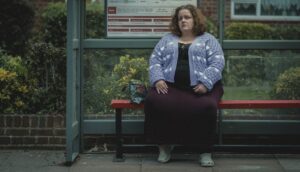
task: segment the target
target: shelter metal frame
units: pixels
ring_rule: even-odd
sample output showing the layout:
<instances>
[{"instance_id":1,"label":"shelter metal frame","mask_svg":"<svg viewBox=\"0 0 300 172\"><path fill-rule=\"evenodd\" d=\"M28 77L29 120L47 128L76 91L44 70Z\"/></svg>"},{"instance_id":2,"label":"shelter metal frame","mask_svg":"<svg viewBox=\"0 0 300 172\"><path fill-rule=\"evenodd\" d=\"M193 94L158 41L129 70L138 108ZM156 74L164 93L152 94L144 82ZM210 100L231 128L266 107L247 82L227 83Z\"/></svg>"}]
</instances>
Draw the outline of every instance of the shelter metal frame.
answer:
<instances>
[{"instance_id":1,"label":"shelter metal frame","mask_svg":"<svg viewBox=\"0 0 300 172\"><path fill-rule=\"evenodd\" d=\"M83 144L82 139L85 134L115 134L115 126L114 119L108 120L87 120L83 119L82 105L83 107L82 96L83 70L83 52L87 49L116 49L120 48L137 49L152 49L158 41L160 39L153 39L149 38L145 39L89 39L84 38L85 20L85 14L86 4L85 0L69 0L67 3L67 88L66 141L66 160L67 164L71 164L83 149ZM219 42L224 50L255 50L259 49L270 50L274 49L279 50L300 50L300 40L224 40L224 14L225 0L218 0L218 18ZM254 127L256 131L250 131L259 133L263 131L266 132L263 123L265 123L269 126L274 126L282 128L282 131L285 131L286 127L292 124L292 126L300 126L300 120L284 121L264 120L265 121L254 120L248 120L238 121L224 120L224 129L223 133L238 134L243 131L247 133L245 125ZM124 128L124 133L137 134L143 132L143 120L124 120L123 124ZM231 131L229 126L233 124L238 127L239 125L242 130L235 131ZM272 132L269 128L269 133L273 133ZM297 131L300 135L300 130Z\"/></svg>"}]
</instances>

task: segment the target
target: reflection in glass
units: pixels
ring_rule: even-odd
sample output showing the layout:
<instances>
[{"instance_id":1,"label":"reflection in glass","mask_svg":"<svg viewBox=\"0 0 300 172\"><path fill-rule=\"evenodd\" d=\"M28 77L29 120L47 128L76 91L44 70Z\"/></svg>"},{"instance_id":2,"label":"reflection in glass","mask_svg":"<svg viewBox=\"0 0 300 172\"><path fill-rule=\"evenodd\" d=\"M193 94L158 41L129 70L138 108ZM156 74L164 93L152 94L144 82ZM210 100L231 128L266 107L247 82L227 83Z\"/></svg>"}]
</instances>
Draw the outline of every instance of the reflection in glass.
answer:
<instances>
[{"instance_id":1,"label":"reflection in glass","mask_svg":"<svg viewBox=\"0 0 300 172\"><path fill-rule=\"evenodd\" d=\"M235 3L234 8L234 14L237 15L256 15L256 4L254 3Z\"/></svg>"},{"instance_id":2,"label":"reflection in glass","mask_svg":"<svg viewBox=\"0 0 300 172\"><path fill-rule=\"evenodd\" d=\"M261 15L270 16L300 16L300 0L284 0L286 1L280 0L261 0Z\"/></svg>"}]
</instances>

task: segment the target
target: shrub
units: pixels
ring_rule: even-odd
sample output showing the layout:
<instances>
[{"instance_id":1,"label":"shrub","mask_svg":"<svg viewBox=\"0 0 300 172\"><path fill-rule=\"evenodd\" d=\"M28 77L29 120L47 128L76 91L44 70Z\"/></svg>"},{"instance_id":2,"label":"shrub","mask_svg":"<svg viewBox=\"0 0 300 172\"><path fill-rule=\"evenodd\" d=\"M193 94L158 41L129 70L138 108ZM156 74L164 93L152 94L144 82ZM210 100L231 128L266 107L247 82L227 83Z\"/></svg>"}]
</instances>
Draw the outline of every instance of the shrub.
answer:
<instances>
[{"instance_id":1,"label":"shrub","mask_svg":"<svg viewBox=\"0 0 300 172\"><path fill-rule=\"evenodd\" d=\"M67 21L67 17L66 4L64 3L58 2L60 3L49 3L42 13L41 18L41 24L42 24L41 28L42 38L46 43L50 43L58 47L65 47L66 45L66 39Z\"/></svg>"},{"instance_id":2,"label":"shrub","mask_svg":"<svg viewBox=\"0 0 300 172\"><path fill-rule=\"evenodd\" d=\"M112 59L118 59L118 62L113 65L112 60L106 64L105 58L100 61L98 56L90 59L91 63L90 68L94 69L90 71L94 74L92 75L88 74L88 77L85 77L84 87L84 112L88 114L95 113L111 113L110 103L111 99L120 98L129 98L129 94L126 88L128 84L131 79L137 79L142 81L148 84L147 61L144 57L136 57L125 55L126 56L116 57ZM108 63L114 66L111 67L107 67ZM88 56L91 57L96 54ZM114 69L111 71L112 67Z\"/></svg>"},{"instance_id":3,"label":"shrub","mask_svg":"<svg viewBox=\"0 0 300 172\"><path fill-rule=\"evenodd\" d=\"M66 5L67 4L59 2L57 3L49 3L43 12L41 17L42 21L42 27L41 25L42 34L42 38L45 42L50 43L57 47L65 47L66 45L67 16ZM95 38L104 37L105 33L104 15L103 10L103 6L98 4L87 5L86 18L86 37L91 38Z\"/></svg>"},{"instance_id":4,"label":"shrub","mask_svg":"<svg viewBox=\"0 0 300 172\"><path fill-rule=\"evenodd\" d=\"M300 24L286 25L281 24L279 25L273 25L274 31L273 36L272 34L273 39L277 39L294 40L299 40L300 38Z\"/></svg>"},{"instance_id":5,"label":"shrub","mask_svg":"<svg viewBox=\"0 0 300 172\"><path fill-rule=\"evenodd\" d=\"M300 67L294 67L296 68L291 68L285 71L281 74L279 76L275 84L273 89L272 96L277 99L300 99L300 92L299 88L300 84Z\"/></svg>"},{"instance_id":6,"label":"shrub","mask_svg":"<svg viewBox=\"0 0 300 172\"><path fill-rule=\"evenodd\" d=\"M128 55L126 55L120 57L120 63L116 65L115 66L113 72L114 76L115 74L117 78L117 82L119 86L123 87L128 85L129 81L133 79L142 81L145 85L148 85L148 71L147 73L148 64L144 57L136 58L132 58Z\"/></svg>"},{"instance_id":7,"label":"shrub","mask_svg":"<svg viewBox=\"0 0 300 172\"><path fill-rule=\"evenodd\" d=\"M240 40L241 39L253 40L266 39L272 39L272 35L273 31L271 27L270 26L266 24L256 23L248 23L238 22L234 22L230 24L229 25L225 30L225 38L228 39Z\"/></svg>"},{"instance_id":8,"label":"shrub","mask_svg":"<svg viewBox=\"0 0 300 172\"><path fill-rule=\"evenodd\" d=\"M34 22L34 17L35 13L30 3L26 0L10 0L6 1L2 0L0 2L0 47L6 50L9 54L16 55L21 55L25 52L26 48L26 43L30 35L31 30Z\"/></svg>"},{"instance_id":9,"label":"shrub","mask_svg":"<svg viewBox=\"0 0 300 172\"><path fill-rule=\"evenodd\" d=\"M279 75L288 69L293 67L297 67L300 66L300 60L299 53L296 52L298 51L285 50L287 51L277 50L273 50L265 55L264 58L265 67L264 70L260 70L265 73L266 77L266 80L272 82L270 83L274 83Z\"/></svg>"},{"instance_id":10,"label":"shrub","mask_svg":"<svg viewBox=\"0 0 300 172\"><path fill-rule=\"evenodd\" d=\"M58 48L49 43L37 42L39 43L32 43L27 57L26 58L26 65L30 72L29 77L36 80L37 84L35 95L35 99L32 103L32 110L36 112L40 111L53 112L64 112L65 110L66 81L66 57L65 48Z\"/></svg>"},{"instance_id":11,"label":"shrub","mask_svg":"<svg viewBox=\"0 0 300 172\"><path fill-rule=\"evenodd\" d=\"M20 57L16 57L8 55L2 51L0 51L0 87L1 85L0 94L0 113L20 113L29 112L30 107L28 103L34 90L33 89L34 82L29 80L28 79L28 72L22 63L22 59Z\"/></svg>"}]
</instances>

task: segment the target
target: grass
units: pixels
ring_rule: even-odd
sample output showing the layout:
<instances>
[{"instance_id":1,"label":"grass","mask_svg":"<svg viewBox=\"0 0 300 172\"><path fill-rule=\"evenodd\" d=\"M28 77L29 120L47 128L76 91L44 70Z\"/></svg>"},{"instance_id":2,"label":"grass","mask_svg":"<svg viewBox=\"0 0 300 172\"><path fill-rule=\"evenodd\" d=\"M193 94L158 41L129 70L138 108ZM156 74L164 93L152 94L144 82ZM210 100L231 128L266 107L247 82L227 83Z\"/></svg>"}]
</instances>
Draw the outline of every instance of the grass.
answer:
<instances>
[{"instance_id":1,"label":"grass","mask_svg":"<svg viewBox=\"0 0 300 172\"><path fill-rule=\"evenodd\" d=\"M269 93L271 90L271 88L269 87L255 86L251 86L245 87L247 86L239 87L234 87L224 86L224 94L222 99L225 100L264 100L271 99L269 95Z\"/></svg>"}]
</instances>

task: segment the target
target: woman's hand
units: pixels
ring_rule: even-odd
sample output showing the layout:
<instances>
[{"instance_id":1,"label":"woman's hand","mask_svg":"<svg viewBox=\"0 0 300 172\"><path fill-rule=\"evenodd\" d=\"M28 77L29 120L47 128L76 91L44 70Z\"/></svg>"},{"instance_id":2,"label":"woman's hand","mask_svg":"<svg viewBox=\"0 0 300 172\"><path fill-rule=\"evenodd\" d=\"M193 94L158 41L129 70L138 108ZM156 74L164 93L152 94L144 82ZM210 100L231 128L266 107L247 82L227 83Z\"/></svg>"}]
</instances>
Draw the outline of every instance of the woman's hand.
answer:
<instances>
[{"instance_id":1,"label":"woman's hand","mask_svg":"<svg viewBox=\"0 0 300 172\"><path fill-rule=\"evenodd\" d=\"M208 90L203 84L199 84L197 85L193 88L194 92L199 94L203 94L207 93Z\"/></svg>"},{"instance_id":2,"label":"woman's hand","mask_svg":"<svg viewBox=\"0 0 300 172\"><path fill-rule=\"evenodd\" d=\"M168 92L168 87L165 81L164 80L160 80L156 82L155 86L158 94L162 93L163 94L167 94Z\"/></svg>"}]
</instances>

